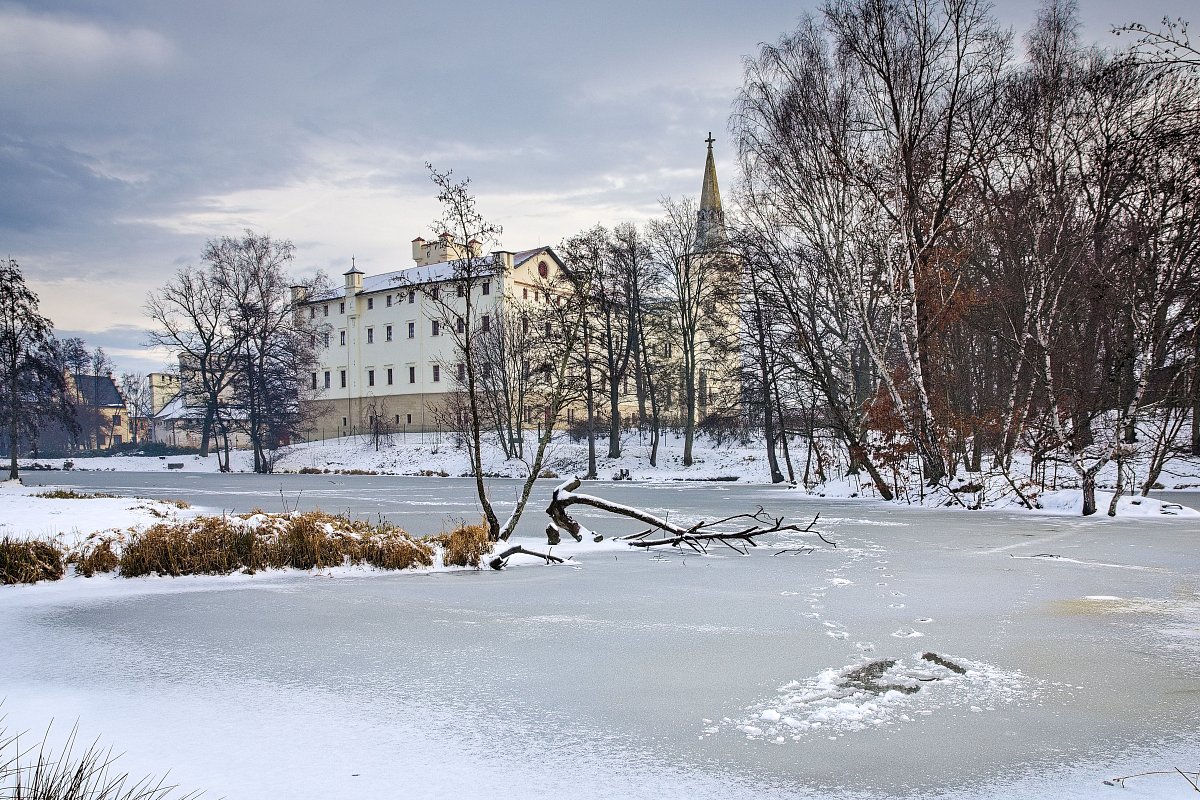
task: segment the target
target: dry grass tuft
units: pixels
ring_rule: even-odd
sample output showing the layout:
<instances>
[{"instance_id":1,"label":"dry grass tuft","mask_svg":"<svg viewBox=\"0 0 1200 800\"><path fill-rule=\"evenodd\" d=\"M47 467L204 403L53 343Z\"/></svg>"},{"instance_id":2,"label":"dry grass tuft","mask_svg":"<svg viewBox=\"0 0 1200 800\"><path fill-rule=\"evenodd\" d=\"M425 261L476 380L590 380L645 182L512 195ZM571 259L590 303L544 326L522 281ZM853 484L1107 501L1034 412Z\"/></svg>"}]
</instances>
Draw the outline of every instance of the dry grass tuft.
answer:
<instances>
[{"instance_id":1,"label":"dry grass tuft","mask_svg":"<svg viewBox=\"0 0 1200 800\"><path fill-rule=\"evenodd\" d=\"M73 500L96 499L107 499L116 498L117 495L102 493L82 493L67 489L54 489L38 493L33 496L48 499L64 499Z\"/></svg>"},{"instance_id":2,"label":"dry grass tuft","mask_svg":"<svg viewBox=\"0 0 1200 800\"><path fill-rule=\"evenodd\" d=\"M443 563L448 566L462 566L479 567L483 557L491 551L492 543L489 539L486 528L482 525L461 525L451 531L430 539L443 547Z\"/></svg>"},{"instance_id":3,"label":"dry grass tuft","mask_svg":"<svg viewBox=\"0 0 1200 800\"><path fill-rule=\"evenodd\" d=\"M416 540L401 529L388 526L386 529L381 528L378 534L367 540L362 551L362 557L365 562L382 569L399 570L432 566L434 562L435 549L433 544L427 540Z\"/></svg>"},{"instance_id":4,"label":"dry grass tuft","mask_svg":"<svg viewBox=\"0 0 1200 800\"><path fill-rule=\"evenodd\" d=\"M61 579L64 573L64 552L56 543L42 540L18 540L6 536L0 540L0 584L34 583L44 580L51 581Z\"/></svg>"},{"instance_id":5,"label":"dry grass tuft","mask_svg":"<svg viewBox=\"0 0 1200 800\"><path fill-rule=\"evenodd\" d=\"M111 749L103 750L97 741L77 753L76 729L72 730L59 752L53 752L48 744L49 730L36 750L23 745L19 738L0 726L0 797L16 800L165 800L173 794L175 787L149 776L136 781L113 767L118 757ZM179 796L181 800L195 799L201 796L194 792Z\"/></svg>"},{"instance_id":6,"label":"dry grass tuft","mask_svg":"<svg viewBox=\"0 0 1200 800\"><path fill-rule=\"evenodd\" d=\"M107 573L115 571L119 566L121 560L113 548L114 540L109 536L93 536L77 547L68 557L67 561L75 566L76 573L89 578L98 573Z\"/></svg>"}]
</instances>

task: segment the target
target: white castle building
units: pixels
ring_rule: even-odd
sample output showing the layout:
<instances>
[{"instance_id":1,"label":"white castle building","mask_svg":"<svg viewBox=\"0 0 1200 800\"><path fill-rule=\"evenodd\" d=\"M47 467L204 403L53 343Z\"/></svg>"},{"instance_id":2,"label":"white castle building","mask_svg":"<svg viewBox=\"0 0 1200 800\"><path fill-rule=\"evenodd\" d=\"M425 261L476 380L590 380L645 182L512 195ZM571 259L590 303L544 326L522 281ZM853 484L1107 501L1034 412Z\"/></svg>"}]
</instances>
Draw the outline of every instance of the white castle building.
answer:
<instances>
[{"instance_id":1,"label":"white castle building","mask_svg":"<svg viewBox=\"0 0 1200 800\"><path fill-rule=\"evenodd\" d=\"M455 309L465 308L464 282L456 280L462 259L473 258L471 288L473 326L486 332L496 319L496 309L507 302L525 306L553 302L543 288L563 268L560 260L550 247L480 254L476 241L461 246L446 235L430 243L419 237L412 242L413 267L367 277L353 265L344 275L344 286L319 297L297 298L298 311L322 324L318 369L307 377L316 400L309 401L310 417L303 434L310 439L370 432L380 421L391 431L421 431L439 428L430 411L443 403L447 393L456 390L461 366L452 327L464 324Z\"/></svg>"}]
</instances>

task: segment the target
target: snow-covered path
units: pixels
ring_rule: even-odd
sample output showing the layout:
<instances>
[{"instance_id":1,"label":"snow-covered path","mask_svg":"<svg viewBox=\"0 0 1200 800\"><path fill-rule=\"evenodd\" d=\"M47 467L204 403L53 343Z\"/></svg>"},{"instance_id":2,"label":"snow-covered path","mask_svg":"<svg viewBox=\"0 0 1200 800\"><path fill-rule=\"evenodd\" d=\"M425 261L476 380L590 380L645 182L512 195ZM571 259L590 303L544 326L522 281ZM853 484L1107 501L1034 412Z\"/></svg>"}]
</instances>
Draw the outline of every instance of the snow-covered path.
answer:
<instances>
[{"instance_id":1,"label":"snow-covered path","mask_svg":"<svg viewBox=\"0 0 1200 800\"><path fill-rule=\"evenodd\" d=\"M826 533L839 544L807 555L773 555L788 539L744 557L597 552L574 566L420 576L279 574L229 578L76 580L0 590L0 691L10 727L39 731L53 718L124 751L123 767L137 773L170 769L172 780L218 797L863 797L921 796L1091 798L1118 791L1100 784L1105 778L1153 769L1196 768L1195 668L1200 652L1200 556L1195 519L1083 520L998 513L943 513L848 502L803 500L778 490L689 486L621 487L622 499L692 517L765 501L797 517L820 510ZM896 660L880 680L891 685L920 684L919 692L862 692L850 674L866 662ZM1121 797L1187 797L1195 794L1179 777L1131 780ZM969 670L961 676L921 657L930 650ZM414 478L392 494L437 490Z\"/></svg>"}]
</instances>

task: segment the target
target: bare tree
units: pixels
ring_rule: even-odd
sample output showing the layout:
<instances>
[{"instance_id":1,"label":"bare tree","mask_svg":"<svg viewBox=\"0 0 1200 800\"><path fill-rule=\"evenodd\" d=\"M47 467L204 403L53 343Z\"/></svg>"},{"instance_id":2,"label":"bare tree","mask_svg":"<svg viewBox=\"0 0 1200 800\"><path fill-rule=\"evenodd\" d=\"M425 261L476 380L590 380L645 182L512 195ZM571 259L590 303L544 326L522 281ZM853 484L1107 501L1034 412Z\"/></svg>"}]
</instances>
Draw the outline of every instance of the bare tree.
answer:
<instances>
[{"instance_id":1,"label":"bare tree","mask_svg":"<svg viewBox=\"0 0 1200 800\"><path fill-rule=\"evenodd\" d=\"M271 472L278 443L291 440L301 426L301 416L308 389L303 378L316 368L319 326L315 318L299 313L294 304L295 298L320 293L326 288L323 275L299 287L285 270L295 256L293 243L247 230L240 238L226 237L208 241L204 254L215 288L224 295L225 327L234 350L231 372L232 403L237 407L239 424L250 439L256 472Z\"/></svg>"},{"instance_id":2,"label":"bare tree","mask_svg":"<svg viewBox=\"0 0 1200 800\"><path fill-rule=\"evenodd\" d=\"M190 404L203 409L200 426L201 441L200 456L207 456L215 439L217 425L225 411L225 399L231 387L240 344L229 327L235 301L211 277L207 269L189 266L181 270L163 287L150 293L145 307L154 327L149 335L150 344L165 347L178 354L181 390Z\"/></svg>"},{"instance_id":3,"label":"bare tree","mask_svg":"<svg viewBox=\"0 0 1200 800\"><path fill-rule=\"evenodd\" d=\"M130 418L130 424L132 436L132 442L135 446L138 442L139 423L144 423L153 415L152 398L149 381L146 375L139 373L123 373L120 378L120 387Z\"/></svg>"},{"instance_id":4,"label":"bare tree","mask_svg":"<svg viewBox=\"0 0 1200 800\"><path fill-rule=\"evenodd\" d=\"M726 336L737 319L733 300L739 287L737 262L723 235L709 236L703 226L695 202L688 197L677 201L667 198L662 201L663 216L649 221L647 229L648 244L659 267L667 277L666 288L671 325L676 332L681 355L681 387L684 412L684 441L683 464L690 467L700 404L707 405L707 396L701 398L702 366L719 364L727 345ZM724 375L724 380L731 380L736 376Z\"/></svg>"}]
</instances>

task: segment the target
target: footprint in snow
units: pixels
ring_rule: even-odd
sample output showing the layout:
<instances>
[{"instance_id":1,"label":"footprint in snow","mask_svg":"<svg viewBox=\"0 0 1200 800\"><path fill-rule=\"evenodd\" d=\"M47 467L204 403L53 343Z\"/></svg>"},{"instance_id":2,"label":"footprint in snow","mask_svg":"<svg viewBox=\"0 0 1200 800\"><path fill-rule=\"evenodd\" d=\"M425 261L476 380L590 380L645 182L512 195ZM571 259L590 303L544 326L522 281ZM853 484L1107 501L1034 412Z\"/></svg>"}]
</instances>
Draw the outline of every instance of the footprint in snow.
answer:
<instances>
[{"instance_id":1,"label":"footprint in snow","mask_svg":"<svg viewBox=\"0 0 1200 800\"><path fill-rule=\"evenodd\" d=\"M889 605L889 608L896 609L901 609L907 606L903 603L894 603Z\"/></svg>"},{"instance_id":2,"label":"footprint in snow","mask_svg":"<svg viewBox=\"0 0 1200 800\"><path fill-rule=\"evenodd\" d=\"M899 638L912 638L923 637L925 634L914 629L910 628L905 629L903 628L891 634L892 637Z\"/></svg>"},{"instance_id":3,"label":"footprint in snow","mask_svg":"<svg viewBox=\"0 0 1200 800\"><path fill-rule=\"evenodd\" d=\"M926 624L934 622L933 618L924 617L918 618L914 620L915 623L922 624Z\"/></svg>"},{"instance_id":4,"label":"footprint in snow","mask_svg":"<svg viewBox=\"0 0 1200 800\"><path fill-rule=\"evenodd\" d=\"M869 652L874 651L875 647L874 643L870 642L856 642L855 645L859 650L865 652Z\"/></svg>"},{"instance_id":5,"label":"footprint in snow","mask_svg":"<svg viewBox=\"0 0 1200 800\"><path fill-rule=\"evenodd\" d=\"M847 639L849 635L847 631L838 631L828 630L824 633L832 638L842 640Z\"/></svg>"}]
</instances>

